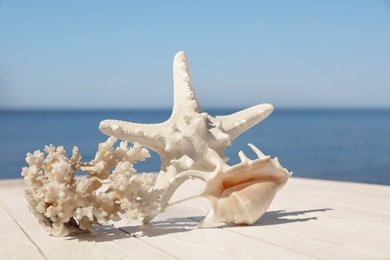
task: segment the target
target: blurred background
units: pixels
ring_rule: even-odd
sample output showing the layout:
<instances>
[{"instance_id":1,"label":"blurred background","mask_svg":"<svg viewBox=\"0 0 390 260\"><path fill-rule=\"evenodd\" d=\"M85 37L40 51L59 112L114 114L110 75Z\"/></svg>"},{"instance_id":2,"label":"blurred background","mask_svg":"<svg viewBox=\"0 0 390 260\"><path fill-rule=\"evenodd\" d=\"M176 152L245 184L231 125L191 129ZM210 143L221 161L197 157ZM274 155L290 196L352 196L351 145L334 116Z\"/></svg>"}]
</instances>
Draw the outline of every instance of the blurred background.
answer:
<instances>
[{"instance_id":1,"label":"blurred background","mask_svg":"<svg viewBox=\"0 0 390 260\"><path fill-rule=\"evenodd\" d=\"M244 150L251 158L251 153L246 144L250 141L267 154L278 157L282 165L299 177L352 181L390 185L390 1L204 1L195 2L169 1L157 3L134 1L4 1L0 2L0 153L0 178L20 178L21 167L27 166L24 160L26 154L50 144L63 145L69 153L76 144L86 161L93 159L98 144L108 138L98 130L99 121L111 118L135 122L153 123L165 121L169 116L173 100L172 60L176 52L183 50L189 55L193 82L198 99L204 110L214 115L228 114L259 103L272 103L276 111L261 123L235 140L227 152L231 164L238 162L238 150ZM136 166L138 171L159 171L158 155L152 152L152 158Z\"/></svg>"}]
</instances>

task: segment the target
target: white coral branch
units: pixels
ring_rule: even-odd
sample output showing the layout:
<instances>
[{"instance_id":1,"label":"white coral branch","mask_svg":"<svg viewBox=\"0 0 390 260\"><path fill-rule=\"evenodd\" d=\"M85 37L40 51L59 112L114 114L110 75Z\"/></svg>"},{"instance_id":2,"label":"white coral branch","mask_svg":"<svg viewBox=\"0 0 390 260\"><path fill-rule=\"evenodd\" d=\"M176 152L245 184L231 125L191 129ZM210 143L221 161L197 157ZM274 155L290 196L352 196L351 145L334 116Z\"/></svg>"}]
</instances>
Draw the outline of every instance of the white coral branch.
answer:
<instances>
[{"instance_id":1,"label":"white coral branch","mask_svg":"<svg viewBox=\"0 0 390 260\"><path fill-rule=\"evenodd\" d=\"M118 213L126 213L127 220L139 219L148 214L160 211L160 193L151 189L155 185L156 176L152 174L135 175L136 171L132 166L138 161L142 161L150 156L148 150L136 143L133 147L129 148L126 142L122 142L115 150L113 146L118 139L111 137L105 142L100 144L94 160L90 162L81 162L81 157L76 146L73 150L71 158L67 157L65 149L61 146L57 147L51 145L45 147L44 152L37 151L27 154L26 161L30 167L24 167L22 171L27 186L26 195L30 209L49 233L55 236L65 236L73 232L89 231L96 236L97 232L93 226L97 224L103 224L110 220L116 221L120 219ZM74 175L77 170L89 173L87 177L75 179ZM107 189L103 193L97 190L102 187L102 183L107 183Z\"/></svg>"}]
</instances>

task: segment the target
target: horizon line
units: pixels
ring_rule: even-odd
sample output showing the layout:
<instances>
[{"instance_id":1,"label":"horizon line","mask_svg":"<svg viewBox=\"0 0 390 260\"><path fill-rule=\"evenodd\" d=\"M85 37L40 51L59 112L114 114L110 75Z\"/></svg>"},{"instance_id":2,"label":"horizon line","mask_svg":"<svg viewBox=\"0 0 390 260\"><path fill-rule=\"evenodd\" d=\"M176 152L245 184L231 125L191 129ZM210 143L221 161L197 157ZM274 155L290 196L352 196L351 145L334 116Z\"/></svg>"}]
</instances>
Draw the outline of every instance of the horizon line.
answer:
<instances>
[{"instance_id":1,"label":"horizon line","mask_svg":"<svg viewBox=\"0 0 390 260\"><path fill-rule=\"evenodd\" d=\"M4 108L0 107L0 112L41 112L45 111L50 112L73 112L84 112L107 111L172 111L172 107L105 107L107 108L99 107L71 107L16 107ZM301 107L289 106L275 107L274 105L274 111L284 111L288 110L293 111L344 111L379 111L390 110L390 106L386 107L379 106L375 107L362 107L364 106L356 107L325 107L321 106L317 107ZM221 110L236 110L238 111L249 107L240 107L236 106L226 107L214 107L206 106L202 107L203 111L212 110L216 111Z\"/></svg>"}]
</instances>

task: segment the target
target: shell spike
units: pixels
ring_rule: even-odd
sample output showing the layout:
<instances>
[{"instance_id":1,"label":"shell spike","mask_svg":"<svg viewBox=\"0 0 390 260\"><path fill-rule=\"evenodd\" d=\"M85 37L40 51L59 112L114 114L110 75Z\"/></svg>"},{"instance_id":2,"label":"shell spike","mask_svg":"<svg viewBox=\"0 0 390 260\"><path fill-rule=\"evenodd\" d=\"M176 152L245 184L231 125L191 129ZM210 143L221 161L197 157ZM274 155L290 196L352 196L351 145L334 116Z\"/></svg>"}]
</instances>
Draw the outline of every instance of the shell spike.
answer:
<instances>
[{"instance_id":1,"label":"shell spike","mask_svg":"<svg viewBox=\"0 0 390 260\"><path fill-rule=\"evenodd\" d=\"M238 155L242 163L248 163L250 161L248 157L247 157L243 151L239 151Z\"/></svg>"},{"instance_id":2,"label":"shell spike","mask_svg":"<svg viewBox=\"0 0 390 260\"><path fill-rule=\"evenodd\" d=\"M263 158L267 156L263 155L265 154L261 152L260 149L259 149L255 146L253 144L249 143L248 145L255 153L258 157L259 158Z\"/></svg>"},{"instance_id":3,"label":"shell spike","mask_svg":"<svg viewBox=\"0 0 390 260\"><path fill-rule=\"evenodd\" d=\"M210 148L208 148L208 152L212 157L215 161L214 160L215 166L216 164L218 168L218 164L220 166L225 165L225 163L221 157L219 156L217 152Z\"/></svg>"}]
</instances>

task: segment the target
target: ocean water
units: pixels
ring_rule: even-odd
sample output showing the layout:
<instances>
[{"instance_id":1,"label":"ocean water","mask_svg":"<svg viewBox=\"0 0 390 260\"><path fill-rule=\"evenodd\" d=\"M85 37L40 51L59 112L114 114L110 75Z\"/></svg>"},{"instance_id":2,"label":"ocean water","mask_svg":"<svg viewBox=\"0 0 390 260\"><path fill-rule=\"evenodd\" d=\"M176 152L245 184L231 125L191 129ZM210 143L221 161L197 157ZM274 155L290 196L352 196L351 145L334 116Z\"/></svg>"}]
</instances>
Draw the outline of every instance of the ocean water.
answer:
<instances>
[{"instance_id":1,"label":"ocean water","mask_svg":"<svg viewBox=\"0 0 390 260\"><path fill-rule=\"evenodd\" d=\"M239 162L237 153L242 149L248 157L254 159L255 155L246 144L251 143L258 147L264 154L279 158L281 165L299 177L370 183L390 185L390 110L276 110L269 117L234 140L231 147L226 150L226 154L230 157L228 164L234 164ZM0 179L15 178L21 178L20 174L22 167L27 166L25 159L26 153L44 149L45 145L52 144L57 146L63 145L70 156L73 146L77 145L84 161L93 159L99 143L104 141L108 138L98 130L99 122L105 119L117 119L142 123L156 123L165 121L170 115L170 110L130 110L128 111L0 111ZM160 165L160 159L156 153L151 152L152 157L135 165L138 172L158 172ZM206 111L210 114L215 115L225 115L238 111L231 109Z\"/></svg>"}]
</instances>

